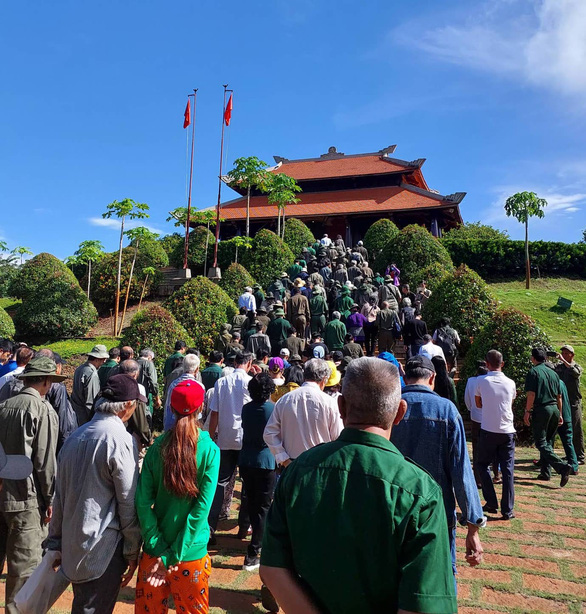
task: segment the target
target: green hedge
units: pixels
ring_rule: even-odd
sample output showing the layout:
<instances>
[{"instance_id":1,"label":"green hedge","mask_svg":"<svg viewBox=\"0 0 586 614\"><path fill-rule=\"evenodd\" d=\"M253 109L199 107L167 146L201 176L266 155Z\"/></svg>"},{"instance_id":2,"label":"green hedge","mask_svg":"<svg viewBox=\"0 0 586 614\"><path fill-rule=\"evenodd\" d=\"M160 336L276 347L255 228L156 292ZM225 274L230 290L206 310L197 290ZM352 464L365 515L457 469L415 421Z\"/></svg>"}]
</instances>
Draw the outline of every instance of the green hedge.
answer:
<instances>
[{"instance_id":1,"label":"green hedge","mask_svg":"<svg viewBox=\"0 0 586 614\"><path fill-rule=\"evenodd\" d=\"M284 242L291 250L295 257L299 257L301 254L303 249L312 245L316 240L310 229L301 221L295 218L288 218L285 222L285 226L283 238Z\"/></svg>"},{"instance_id":2,"label":"green hedge","mask_svg":"<svg viewBox=\"0 0 586 614\"><path fill-rule=\"evenodd\" d=\"M7 313L4 309L0 308L0 338L14 339L15 331L15 327L11 317Z\"/></svg>"},{"instance_id":3,"label":"green hedge","mask_svg":"<svg viewBox=\"0 0 586 614\"><path fill-rule=\"evenodd\" d=\"M241 265L237 263L232 263L227 269L222 272L222 277L219 283L219 285L233 301L237 303L239 296L243 293L246 286L252 287L256 282L247 270Z\"/></svg>"},{"instance_id":4,"label":"green hedge","mask_svg":"<svg viewBox=\"0 0 586 614\"><path fill-rule=\"evenodd\" d=\"M207 230L206 226L198 226L191 231L189 236L188 257L188 266L192 271L193 275L205 273L203 269L205 261L206 251L206 238L207 236L208 246L212 248L215 243L215 237L212 232ZM183 268L185 243L183 237L181 241L177 241L169 257L169 263L176 268ZM210 265L210 261L208 257L208 266Z\"/></svg>"},{"instance_id":5,"label":"green hedge","mask_svg":"<svg viewBox=\"0 0 586 614\"><path fill-rule=\"evenodd\" d=\"M456 265L464 263L475 270L484 278L509 277L524 275L525 269L525 246L524 241L501 240L454 240L446 238L442 239L442 243L448 251ZM586 276L586 244L572 244L557 242L535 241L529 244L531 267L535 272L539 271L540 275L575 275Z\"/></svg>"},{"instance_id":6,"label":"green hedge","mask_svg":"<svg viewBox=\"0 0 586 614\"><path fill-rule=\"evenodd\" d=\"M11 260L0 258L0 298L6 297L10 297L10 288L13 281L16 277L18 273L18 268Z\"/></svg>"},{"instance_id":7,"label":"green hedge","mask_svg":"<svg viewBox=\"0 0 586 614\"><path fill-rule=\"evenodd\" d=\"M422 281L426 281L427 287L432 292L436 290L446 276L452 275L455 270L453 266L446 266L437 261L419 270L414 276L415 283L412 289L415 291Z\"/></svg>"},{"instance_id":8,"label":"green hedge","mask_svg":"<svg viewBox=\"0 0 586 614\"><path fill-rule=\"evenodd\" d=\"M384 247L398 235L400 231L394 223L388 219L383 218L378 220L369 227L364 237L364 246L368 252L371 266L373 265L378 255ZM383 270L378 272L384 273Z\"/></svg>"},{"instance_id":9,"label":"green hedge","mask_svg":"<svg viewBox=\"0 0 586 614\"><path fill-rule=\"evenodd\" d=\"M287 245L274 233L266 229L262 229L254 236L252 244L252 248L246 251L242 256L242 263L252 276L265 288L269 286L276 277L282 272L287 270L293 262L295 257Z\"/></svg>"},{"instance_id":10,"label":"green hedge","mask_svg":"<svg viewBox=\"0 0 586 614\"><path fill-rule=\"evenodd\" d=\"M196 346L205 357L212 349L214 341L223 323L231 322L237 311L235 303L222 289L207 278L199 276L192 279L186 283L167 299L163 306L171 312L193 338Z\"/></svg>"},{"instance_id":11,"label":"green hedge","mask_svg":"<svg viewBox=\"0 0 586 614\"><path fill-rule=\"evenodd\" d=\"M490 289L478 274L462 264L453 274L444 277L425 304L423 311L423 317L430 329L436 329L442 317L449 317L451 321L451 326L457 330L461 339L460 353L465 353L468 349L472 340L488 322L497 309L497 302Z\"/></svg>"},{"instance_id":12,"label":"green hedge","mask_svg":"<svg viewBox=\"0 0 586 614\"><path fill-rule=\"evenodd\" d=\"M515 425L518 431L524 430L522 423L526 400L524 389L525 378L532 365L530 358L532 347L551 348L551 343L547 336L529 316L513 308L499 310L494 314L475 339L460 369L459 398L463 399L467 378L475 375L477 360L483 360L490 349L496 349L503 354L504 364L503 371L507 376L515 381L517 388L517 397L513 406L515 418Z\"/></svg>"}]
</instances>

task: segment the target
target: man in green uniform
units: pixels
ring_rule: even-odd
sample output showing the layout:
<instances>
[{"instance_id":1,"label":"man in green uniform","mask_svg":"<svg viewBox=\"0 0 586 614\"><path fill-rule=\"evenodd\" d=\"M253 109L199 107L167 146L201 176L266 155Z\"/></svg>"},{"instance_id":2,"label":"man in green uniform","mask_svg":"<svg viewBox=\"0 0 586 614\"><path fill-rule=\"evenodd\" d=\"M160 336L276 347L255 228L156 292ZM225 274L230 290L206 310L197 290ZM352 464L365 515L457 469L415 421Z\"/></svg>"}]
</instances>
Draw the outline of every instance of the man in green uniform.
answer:
<instances>
[{"instance_id":1,"label":"man in green uniform","mask_svg":"<svg viewBox=\"0 0 586 614\"><path fill-rule=\"evenodd\" d=\"M311 315L311 332L312 334L317 332L323 334L326 324L326 319L328 312L328 306L324 296L325 292L321 286L317 285L313 287L312 297L309 302L309 304Z\"/></svg>"},{"instance_id":2,"label":"man in green uniform","mask_svg":"<svg viewBox=\"0 0 586 614\"><path fill-rule=\"evenodd\" d=\"M342 350L345 343L345 338L347 331L345 324L340 320L341 316L340 312L334 311L332 314L332 320L326 325L324 333L324 341L327 347L331 351L338 350Z\"/></svg>"},{"instance_id":3,"label":"man in green uniform","mask_svg":"<svg viewBox=\"0 0 586 614\"><path fill-rule=\"evenodd\" d=\"M109 357L107 361L98 369L98 376L101 388L104 388L106 382L109 376L112 369L118 366L120 362L120 347L115 347L110 349L108 353Z\"/></svg>"},{"instance_id":4,"label":"man in green uniform","mask_svg":"<svg viewBox=\"0 0 586 614\"><path fill-rule=\"evenodd\" d=\"M24 388L15 396L0 404L0 442L7 454L23 455L31 459L34 468L32 479L5 480L0 495L0 560L6 559L8 567L5 606L7 614L19 614L14 602L14 597L41 561L42 555L42 543L47 535L47 525L51 518L56 466L56 451L59 432L58 415L44 398L54 382L62 382L67 376L57 375L57 365L48 357L38 357L31 360L25 369L18 377L24 381Z\"/></svg>"},{"instance_id":5,"label":"man in green uniform","mask_svg":"<svg viewBox=\"0 0 586 614\"><path fill-rule=\"evenodd\" d=\"M554 453L553 444L558 425L562 423L561 415L562 411L562 393L559 376L545 364L547 358L546 351L541 348L532 348L531 359L533 366L526 377L525 388L527 395L526 409L524 417L525 426L530 426L532 415L532 426L535 445L540 453L540 463L541 471L538 479L549 481L551 475L550 466L561 476L560 487L565 487L573 470L568 463L562 460Z\"/></svg>"},{"instance_id":6,"label":"man in green uniform","mask_svg":"<svg viewBox=\"0 0 586 614\"><path fill-rule=\"evenodd\" d=\"M274 310L274 318L269 325L267 332L271 345L271 352L273 356L278 356L281 348L286 340L290 331L293 327L289 321L284 318L284 311L281 307Z\"/></svg>"},{"instance_id":7,"label":"man in green uniform","mask_svg":"<svg viewBox=\"0 0 586 614\"><path fill-rule=\"evenodd\" d=\"M253 295L255 298L257 310L257 313L260 306L265 299L265 296L260 285L260 284L257 283L253 285Z\"/></svg>"},{"instance_id":8,"label":"man in green uniform","mask_svg":"<svg viewBox=\"0 0 586 614\"><path fill-rule=\"evenodd\" d=\"M406 402L400 399L401 389L397 368L387 362L365 357L351 362L346 369L339 406L345 428L338 439L306 451L287 467L278 483L273 503L268 515L261 557L260 576L285 612L341 614L408 611L449 614L457 611L446 518L441 488L427 473L403 457L389 439L393 426L401 420L406 410Z\"/></svg>"},{"instance_id":9,"label":"man in green uniform","mask_svg":"<svg viewBox=\"0 0 586 614\"><path fill-rule=\"evenodd\" d=\"M178 358L183 358L185 354L187 347L186 343L182 340L178 340L175 344L174 348L175 352L166 359L164 367L164 376L167 377L173 370L173 365L174 361Z\"/></svg>"},{"instance_id":10,"label":"man in green uniform","mask_svg":"<svg viewBox=\"0 0 586 614\"><path fill-rule=\"evenodd\" d=\"M334 307L341 315L344 322L351 313L351 309L354 302L350 295L350 290L347 286L343 286L339 295L334 304Z\"/></svg>"},{"instance_id":11,"label":"man in green uniform","mask_svg":"<svg viewBox=\"0 0 586 614\"><path fill-rule=\"evenodd\" d=\"M571 345L567 344L561 347L561 354L557 354L559 362L556 366L556 371L562 381L566 385L571 411L571 416L573 436L573 444L578 460L578 464L584 465L585 457L584 437L582 425L582 396L580 390L580 380L582 373L582 367L574 361L575 354L574 349Z\"/></svg>"}]
</instances>

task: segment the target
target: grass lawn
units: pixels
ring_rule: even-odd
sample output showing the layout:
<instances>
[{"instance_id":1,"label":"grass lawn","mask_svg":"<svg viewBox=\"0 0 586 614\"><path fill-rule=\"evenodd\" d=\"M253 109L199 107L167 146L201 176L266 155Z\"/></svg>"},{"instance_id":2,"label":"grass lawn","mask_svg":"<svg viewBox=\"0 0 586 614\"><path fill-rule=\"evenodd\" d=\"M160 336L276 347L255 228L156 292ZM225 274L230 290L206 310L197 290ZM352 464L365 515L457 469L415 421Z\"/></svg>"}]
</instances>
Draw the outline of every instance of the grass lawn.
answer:
<instances>
[{"instance_id":1,"label":"grass lawn","mask_svg":"<svg viewBox=\"0 0 586 614\"><path fill-rule=\"evenodd\" d=\"M60 354L66 360L72 356L84 354L91 350L95 345L100 344L105 345L108 350L115 346L119 346L119 339L111 337L104 336L91 339L75 339L65 340L47 344L43 344L36 346L39 350L42 347L50 349Z\"/></svg>"}]
</instances>

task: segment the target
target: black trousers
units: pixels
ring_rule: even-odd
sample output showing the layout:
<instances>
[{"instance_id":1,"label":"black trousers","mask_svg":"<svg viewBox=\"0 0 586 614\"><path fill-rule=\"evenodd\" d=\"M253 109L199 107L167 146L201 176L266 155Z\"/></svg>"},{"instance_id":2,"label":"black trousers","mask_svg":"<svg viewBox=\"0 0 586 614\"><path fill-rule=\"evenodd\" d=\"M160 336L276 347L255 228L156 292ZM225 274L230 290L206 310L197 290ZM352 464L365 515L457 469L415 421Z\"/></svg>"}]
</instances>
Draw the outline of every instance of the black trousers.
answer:
<instances>
[{"instance_id":1,"label":"black trousers","mask_svg":"<svg viewBox=\"0 0 586 614\"><path fill-rule=\"evenodd\" d=\"M246 491L248 500L248 509L252 531L251 543L248 547L248 556L253 557L258 555L261 548L265 522L272 499L276 481L276 471L272 470L249 467L241 467L240 471Z\"/></svg>"},{"instance_id":2,"label":"black trousers","mask_svg":"<svg viewBox=\"0 0 586 614\"><path fill-rule=\"evenodd\" d=\"M488 506L494 508L498 508L498 502L492 478L489 471L489 467L497 457L501 468L502 482L501 512L504 517L508 516L513 512L514 500L514 478L515 434L495 433L481 430L478 443L478 458L477 463L482 485L482 492Z\"/></svg>"},{"instance_id":3,"label":"black trousers","mask_svg":"<svg viewBox=\"0 0 586 614\"><path fill-rule=\"evenodd\" d=\"M224 499L225 490L229 483L237 467L240 450L220 450L221 455L218 480L218 485L214 497L208 518L208 522L212 531L215 532ZM248 512L248 502L244 486L241 493L241 502L238 519L239 528L248 528L250 524Z\"/></svg>"},{"instance_id":4,"label":"black trousers","mask_svg":"<svg viewBox=\"0 0 586 614\"><path fill-rule=\"evenodd\" d=\"M365 341L365 348L367 356L373 356L375 349L378 333L378 326L375 320L374 322L369 322L364 325Z\"/></svg>"}]
</instances>

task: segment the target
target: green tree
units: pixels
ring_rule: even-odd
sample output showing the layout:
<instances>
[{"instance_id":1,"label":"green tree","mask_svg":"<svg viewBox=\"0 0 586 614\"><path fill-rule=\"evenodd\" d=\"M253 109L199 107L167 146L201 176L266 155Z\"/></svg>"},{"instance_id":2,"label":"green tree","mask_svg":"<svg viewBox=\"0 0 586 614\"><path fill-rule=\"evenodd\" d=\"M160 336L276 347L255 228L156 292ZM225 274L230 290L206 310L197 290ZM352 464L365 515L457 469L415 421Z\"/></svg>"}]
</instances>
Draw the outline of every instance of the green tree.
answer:
<instances>
[{"instance_id":1,"label":"green tree","mask_svg":"<svg viewBox=\"0 0 586 614\"><path fill-rule=\"evenodd\" d=\"M529 253L528 222L530 217L534 217L543 218L545 214L543 210L547 205L547 200L538 197L534 192L521 192L515 194L507 199L504 206L506 214L513 217L525 225L525 249L526 271L526 289L530 289L530 262Z\"/></svg>"},{"instance_id":2,"label":"green tree","mask_svg":"<svg viewBox=\"0 0 586 614\"><path fill-rule=\"evenodd\" d=\"M301 187L297 183L295 179L283 173L271 174L270 178L265 186L265 190L267 194L269 204L276 205L278 210L277 229L277 236L281 237L281 211L283 218L283 231L284 233L285 215L285 209L287 205L297 203L300 199L294 195L302 191Z\"/></svg>"},{"instance_id":3,"label":"green tree","mask_svg":"<svg viewBox=\"0 0 586 614\"><path fill-rule=\"evenodd\" d=\"M507 232L479 222L467 222L444 233L442 239L451 240L468 240L472 239L491 240L506 240L510 239L509 235Z\"/></svg>"},{"instance_id":4,"label":"green tree","mask_svg":"<svg viewBox=\"0 0 586 614\"><path fill-rule=\"evenodd\" d=\"M87 240L81 242L73 257L68 259L68 264L76 264L85 265L87 268L87 275L88 279L87 286L87 296L90 297L90 292L92 269L92 263L99 262L104 256L104 246L99 240Z\"/></svg>"},{"instance_id":5,"label":"green tree","mask_svg":"<svg viewBox=\"0 0 586 614\"><path fill-rule=\"evenodd\" d=\"M131 220L136 219L144 219L150 217L148 213L149 207L146 203L139 203L129 198L118 201L114 201L106 206L107 211L102 214L103 218L108 219L114 217L119 219L121 225L119 247L117 278L117 285L114 309L115 313L114 322L118 322L120 296L122 257L124 233L124 229L126 218Z\"/></svg>"},{"instance_id":6,"label":"green tree","mask_svg":"<svg viewBox=\"0 0 586 614\"><path fill-rule=\"evenodd\" d=\"M0 240L0 252L6 252L8 251L8 247L6 242Z\"/></svg>"},{"instance_id":7,"label":"green tree","mask_svg":"<svg viewBox=\"0 0 586 614\"><path fill-rule=\"evenodd\" d=\"M250 202L251 190L254 188L265 191L271 180L272 176L265 169L268 164L254 156L237 158L234 162L234 168L228 172L228 184L233 187L237 185L239 187L247 190L246 230L245 236L249 238L250 216Z\"/></svg>"},{"instance_id":8,"label":"green tree","mask_svg":"<svg viewBox=\"0 0 586 614\"><path fill-rule=\"evenodd\" d=\"M23 259L24 255L32 255L33 253L29 248L21 246L19 246L15 248L10 252L13 254L20 257L20 263L22 266L23 262Z\"/></svg>"}]
</instances>

